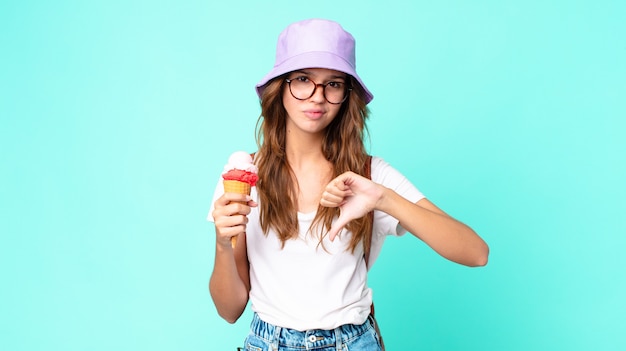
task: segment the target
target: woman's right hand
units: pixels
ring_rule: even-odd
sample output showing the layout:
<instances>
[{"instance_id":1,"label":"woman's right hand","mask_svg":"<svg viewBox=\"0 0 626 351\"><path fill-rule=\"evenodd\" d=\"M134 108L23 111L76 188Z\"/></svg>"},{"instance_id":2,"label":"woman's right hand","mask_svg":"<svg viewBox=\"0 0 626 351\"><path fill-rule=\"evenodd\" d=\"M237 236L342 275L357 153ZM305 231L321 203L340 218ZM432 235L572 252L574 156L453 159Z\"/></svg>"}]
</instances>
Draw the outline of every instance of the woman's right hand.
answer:
<instances>
[{"instance_id":1,"label":"woman's right hand","mask_svg":"<svg viewBox=\"0 0 626 351\"><path fill-rule=\"evenodd\" d=\"M258 206L248 195L233 193L225 193L215 201L212 214L216 230L216 247L215 262L209 284L209 289L219 315L230 323L234 323L242 314L247 304L250 289L249 266L247 259L245 236L240 236L234 250L231 245L231 237L245 233L248 221L247 216L251 211L251 207Z\"/></svg>"},{"instance_id":2,"label":"woman's right hand","mask_svg":"<svg viewBox=\"0 0 626 351\"><path fill-rule=\"evenodd\" d=\"M249 195L233 193L225 193L214 202L214 209L212 213L216 230L216 241L218 245L224 248L231 247L231 238L240 234L245 233L246 225L248 221L247 216L251 211L251 207L257 207L257 203L251 199Z\"/></svg>"}]
</instances>

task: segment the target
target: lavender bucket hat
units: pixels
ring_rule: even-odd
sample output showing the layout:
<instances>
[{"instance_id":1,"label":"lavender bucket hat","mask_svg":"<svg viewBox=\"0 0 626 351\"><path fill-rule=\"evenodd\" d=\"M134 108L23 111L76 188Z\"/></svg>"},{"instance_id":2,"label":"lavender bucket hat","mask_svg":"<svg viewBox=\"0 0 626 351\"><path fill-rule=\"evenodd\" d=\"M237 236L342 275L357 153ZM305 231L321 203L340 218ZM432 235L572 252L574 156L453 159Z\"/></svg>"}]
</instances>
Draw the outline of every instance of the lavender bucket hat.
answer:
<instances>
[{"instance_id":1,"label":"lavender bucket hat","mask_svg":"<svg viewBox=\"0 0 626 351\"><path fill-rule=\"evenodd\" d=\"M260 98L267 83L272 79L281 75L295 70L307 68L325 68L340 71L350 75L356 79L364 90L366 104L372 100L373 96L356 72L355 41L352 35L344 30L338 23L332 21L320 19L310 19L291 24L280 33L277 44L275 64L273 68L256 86L257 93Z\"/></svg>"}]
</instances>

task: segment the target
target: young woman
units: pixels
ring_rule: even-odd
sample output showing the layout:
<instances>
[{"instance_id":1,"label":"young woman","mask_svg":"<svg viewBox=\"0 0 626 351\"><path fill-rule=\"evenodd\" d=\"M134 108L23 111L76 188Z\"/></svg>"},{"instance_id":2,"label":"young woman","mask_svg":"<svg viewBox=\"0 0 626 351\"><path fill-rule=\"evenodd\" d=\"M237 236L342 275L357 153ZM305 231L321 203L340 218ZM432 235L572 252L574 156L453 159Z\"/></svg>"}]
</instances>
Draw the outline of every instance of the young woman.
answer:
<instances>
[{"instance_id":1,"label":"young woman","mask_svg":"<svg viewBox=\"0 0 626 351\"><path fill-rule=\"evenodd\" d=\"M256 85L262 108L258 131L258 151L254 154L260 180L250 196L223 192L218 185L209 219L215 223L216 231L215 263L209 286L213 300L220 315L232 324L240 317L250 299L254 315L250 333L245 342L246 350L300 350L304 349L335 350L382 350L371 313L372 293L367 284L367 270L379 254L385 235L401 235L408 231L446 258L467 266L481 266L487 264L488 246L472 229L449 216L424 197L406 178L380 158L368 158L363 141L368 103L374 98L355 71L354 38L336 22L315 19L293 23L279 35L275 67ZM234 236L240 237L234 250L229 239ZM372 210L374 214L373 226L367 215ZM363 257L369 251L369 264Z\"/></svg>"}]
</instances>

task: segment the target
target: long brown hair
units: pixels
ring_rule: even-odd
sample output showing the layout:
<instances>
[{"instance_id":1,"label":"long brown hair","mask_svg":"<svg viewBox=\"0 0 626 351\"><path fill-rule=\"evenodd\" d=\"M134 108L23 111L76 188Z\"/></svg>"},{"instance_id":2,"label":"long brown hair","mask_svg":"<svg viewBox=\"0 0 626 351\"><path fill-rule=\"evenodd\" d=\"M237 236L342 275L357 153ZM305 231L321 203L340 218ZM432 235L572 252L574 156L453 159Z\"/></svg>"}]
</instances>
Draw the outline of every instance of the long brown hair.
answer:
<instances>
[{"instance_id":1,"label":"long brown hair","mask_svg":"<svg viewBox=\"0 0 626 351\"><path fill-rule=\"evenodd\" d=\"M297 192L293 174L286 157L286 125L287 113L282 102L286 74L269 82L263 92L261 103L261 114L257 123L257 139L258 151L256 156L259 179L257 186L260 203L260 222L263 232L267 234L270 228L275 230L284 245L287 240L298 237L297 204ZM367 132L366 121L370 112L366 106L364 90L353 77L348 76L352 88L347 99L342 105L337 115L326 129L322 147L323 156L332 164L333 178L347 171L351 171L364 176L367 154L364 144L364 138ZM372 230L370 222L364 217L349 222L346 228L353 233L350 245L352 252L363 237ZM330 228L333 220L339 213L339 209L319 206L311 228L321 225L327 230L320 237L320 245ZM369 245L369 241L365 240L364 245Z\"/></svg>"}]
</instances>

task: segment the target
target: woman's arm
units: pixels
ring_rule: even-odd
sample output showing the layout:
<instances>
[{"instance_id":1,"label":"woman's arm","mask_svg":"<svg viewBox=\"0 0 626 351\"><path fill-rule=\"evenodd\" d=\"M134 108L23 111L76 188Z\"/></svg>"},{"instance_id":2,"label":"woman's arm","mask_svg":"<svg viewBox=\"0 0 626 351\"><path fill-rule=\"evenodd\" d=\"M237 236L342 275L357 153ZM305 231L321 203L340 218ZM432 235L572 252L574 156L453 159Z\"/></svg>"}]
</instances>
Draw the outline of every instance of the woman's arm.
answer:
<instances>
[{"instance_id":1,"label":"woman's arm","mask_svg":"<svg viewBox=\"0 0 626 351\"><path fill-rule=\"evenodd\" d=\"M442 256L454 262L468 266L483 266L487 264L489 252L487 244L468 226L451 217L425 198L414 204L404 198L389 188L384 188L382 196L376 209L385 212L399 220L402 227L423 241Z\"/></svg>"},{"instance_id":2,"label":"woman's arm","mask_svg":"<svg viewBox=\"0 0 626 351\"><path fill-rule=\"evenodd\" d=\"M211 295L219 315L230 323L234 323L242 314L247 304L250 290L249 267L246 248L245 228L247 221L247 216L250 212L250 206L257 206L246 195L230 193L226 193L215 201L215 208L212 214L215 222L216 236L216 243L215 262L209 285ZM233 249L230 238L238 234L237 246ZM234 201L247 201L247 205L241 204Z\"/></svg>"},{"instance_id":3,"label":"woman's arm","mask_svg":"<svg viewBox=\"0 0 626 351\"><path fill-rule=\"evenodd\" d=\"M383 211L399 220L401 226L427 244L442 256L452 261L469 266L484 266L488 260L489 249L487 245L471 228L449 216L425 198L413 204L392 190L352 172L346 172L329 183L322 197L320 204L329 207L340 207L340 216L328 235L332 241L336 235L350 220L360 217L373 210Z\"/></svg>"}]
</instances>

